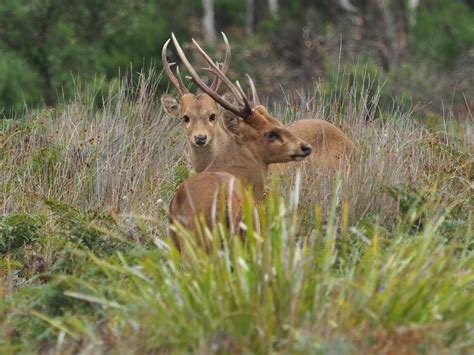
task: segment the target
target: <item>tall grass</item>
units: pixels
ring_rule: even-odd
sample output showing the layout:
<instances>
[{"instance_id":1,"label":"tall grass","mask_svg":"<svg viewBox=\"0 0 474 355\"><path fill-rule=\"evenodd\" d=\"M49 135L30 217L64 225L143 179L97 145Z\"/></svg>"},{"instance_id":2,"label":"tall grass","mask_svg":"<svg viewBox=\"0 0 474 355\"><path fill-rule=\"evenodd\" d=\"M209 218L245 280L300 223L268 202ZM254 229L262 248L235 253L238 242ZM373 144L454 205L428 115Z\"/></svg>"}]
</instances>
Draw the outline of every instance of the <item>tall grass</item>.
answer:
<instances>
[{"instance_id":1,"label":"tall grass","mask_svg":"<svg viewBox=\"0 0 474 355\"><path fill-rule=\"evenodd\" d=\"M2 208L4 212L28 210L39 195L55 199L84 210L99 209L113 210L117 212L154 211L160 209L158 201L168 202L174 191L174 187L187 175L190 169L185 152L185 139L178 121L165 116L158 102L156 71L140 75L136 84L126 79L119 83L112 84L102 103L98 85L79 86L75 99L62 108L31 113L24 120L4 121L1 164ZM395 212L396 207L390 197L382 193L386 186L411 186L418 188L434 181L449 170L458 169L465 185L472 173L472 126L468 123L453 137L445 126L430 132L416 119L416 112L406 111L395 105L392 112L380 112L378 102L383 85L363 74L350 78L341 75L337 85L328 94L322 84L317 85L314 92L304 95L296 92L287 96L286 105L276 105L272 112L286 122L305 117L324 117L337 124L355 141L360 154L349 173L343 177L344 200L350 203L351 221L375 212L382 218ZM327 205L331 196L332 180L309 171L305 176L305 190L303 196L310 205L316 202ZM283 192L287 187L285 181L292 183L290 179L282 182Z\"/></svg>"},{"instance_id":2,"label":"tall grass","mask_svg":"<svg viewBox=\"0 0 474 355\"><path fill-rule=\"evenodd\" d=\"M472 122L457 122L451 119L439 119L437 124L426 125L421 118L417 116L417 110L402 102L394 102L391 111L382 111L380 102L383 84L362 70L349 79L342 74L337 77L335 87L327 88L324 83L318 83L312 92L293 91L285 95L284 105L277 103L274 108L287 122L310 117L325 118L341 128L355 143L358 150L358 157L347 171L342 172L341 199L348 203L350 220L353 224L365 218L377 217L377 221L393 222L393 216L402 214L399 198L408 197L389 193L395 187L402 194L415 196L419 191L429 186L440 184L438 190L445 193L445 198L467 197L466 193L472 189L474 141ZM329 207L332 194L333 179L320 172L302 170L304 180L302 198L309 207L317 203ZM281 182L282 192L292 184L293 180L286 176ZM294 168L290 165L289 172L294 174Z\"/></svg>"},{"instance_id":3,"label":"tall grass","mask_svg":"<svg viewBox=\"0 0 474 355\"><path fill-rule=\"evenodd\" d=\"M175 185L174 170L184 163L184 140L176 122L163 116L163 112L156 99L156 73L152 70L148 75L142 74L136 84L127 79L110 87L108 95L102 98L93 85L83 88L79 85L75 99L62 108L31 113L24 120L3 122L6 139L1 143L4 156L2 160L2 184L4 199L3 208L5 212L29 209L38 196L56 199L82 209L113 209L118 212L130 212L134 208L149 211L157 207L157 201L163 198L168 199Z\"/></svg>"},{"instance_id":4,"label":"tall grass","mask_svg":"<svg viewBox=\"0 0 474 355\"><path fill-rule=\"evenodd\" d=\"M472 194L472 123L443 118L436 123L425 122L404 104L394 104L392 111L382 111L378 103L384 86L363 73L352 77L341 75L335 87L327 88L324 83L317 84L313 92L287 92L285 101L272 105L272 113L286 122L306 117L323 117L340 126L355 141L359 154L349 170L338 177L290 168L284 177L270 176L268 194L261 208L262 235L250 231L243 246L222 227L208 233L215 241L224 240L224 250L216 248L208 255L193 246L193 239L184 231L180 232L191 248L186 261L172 248L164 247L167 230L167 207L178 183L193 172L187 159L184 133L178 121L165 117L158 100L157 83L161 76L153 71L140 75L137 83L129 79L112 83L105 95L102 83L78 84L76 98L62 107L31 112L21 119L0 121L0 242L0 283L0 346L9 351L94 352L106 351L119 352L311 352L332 353L454 350L467 353L472 346L474 311L470 301L473 281Z\"/></svg>"},{"instance_id":5,"label":"tall grass","mask_svg":"<svg viewBox=\"0 0 474 355\"><path fill-rule=\"evenodd\" d=\"M167 204L177 185L191 170L185 154L185 138L178 121L165 116L158 101L156 72L142 74L135 83L127 79L111 85L108 95L101 97L101 84L78 85L76 98L62 108L31 113L21 120L2 122L2 157L0 164L3 173L0 179L2 209L5 213L30 210L40 196L58 200L84 210L113 210L120 213L159 211L161 201ZM341 75L337 85L329 91L321 84L317 85L314 92L305 94L295 92L287 96L286 105L275 105L272 112L286 122L305 117L324 117L337 124L356 142L360 157L347 175L343 177L344 198L350 205L350 220L354 221L376 212L380 218L386 218L396 212L397 207L389 195L382 193L387 186L409 186L419 188L435 181L443 174L458 170L459 184L467 185L472 172L472 125L466 123L452 136L450 122L429 132L416 118L416 113L395 105L392 112L381 112L378 103L383 85L363 74L350 78ZM332 180L309 171L305 176L303 197L310 206L316 202L327 205L332 191ZM292 181L286 178L282 183L283 192Z\"/></svg>"},{"instance_id":6,"label":"tall grass","mask_svg":"<svg viewBox=\"0 0 474 355\"><path fill-rule=\"evenodd\" d=\"M92 305L101 322L97 324L91 314L65 314L57 318L34 310L33 315L43 320L56 340L52 342L58 351L73 351L86 344L96 351L153 352L221 352L225 353L316 352L325 353L442 351L446 349L465 351L472 347L474 308L471 295L474 276L472 252L461 257L463 251L462 238L457 237L449 244L445 244L440 228L455 205L441 205L432 199L411 210L416 215L418 210L429 211L430 217L421 229L413 230L413 217L408 217L397 226L396 232L384 236L376 227L362 239L355 233L337 227L338 212L339 194L334 194L326 226L321 225L320 205L310 233L296 233L300 220L297 193L295 189L290 210L283 202L283 198L273 195L261 209L262 234L250 230L244 245L239 238L230 236L224 226L218 226L207 236L216 242L210 254L197 247L193 237L183 229L180 234L189 250L185 261L170 242L170 249L138 258L120 253L115 257L104 260L89 253L81 255L98 269L97 274L92 280L76 274L62 278L66 285L65 296ZM252 216L252 207L247 204L248 216Z\"/></svg>"}]
</instances>

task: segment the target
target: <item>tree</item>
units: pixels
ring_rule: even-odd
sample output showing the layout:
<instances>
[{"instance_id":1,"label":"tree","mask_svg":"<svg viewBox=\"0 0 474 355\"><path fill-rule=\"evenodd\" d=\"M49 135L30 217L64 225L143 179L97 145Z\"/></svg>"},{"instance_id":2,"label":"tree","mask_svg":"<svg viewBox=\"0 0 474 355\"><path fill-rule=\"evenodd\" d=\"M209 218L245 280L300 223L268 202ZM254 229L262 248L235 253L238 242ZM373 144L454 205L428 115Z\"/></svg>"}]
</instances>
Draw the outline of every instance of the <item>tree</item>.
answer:
<instances>
[{"instance_id":1,"label":"tree","mask_svg":"<svg viewBox=\"0 0 474 355\"><path fill-rule=\"evenodd\" d=\"M210 45L214 45L216 40L215 22L214 17L214 0L203 0L203 6L204 14L202 22L203 22L203 33L206 44Z\"/></svg>"},{"instance_id":2,"label":"tree","mask_svg":"<svg viewBox=\"0 0 474 355\"><path fill-rule=\"evenodd\" d=\"M246 0L247 9L246 10L246 22L245 31L248 36L252 35L254 31L254 20L255 16L254 7L254 0Z\"/></svg>"},{"instance_id":3,"label":"tree","mask_svg":"<svg viewBox=\"0 0 474 355\"><path fill-rule=\"evenodd\" d=\"M390 1L380 0L360 0L359 4L364 25L364 29L365 39L374 41L382 66L386 70L398 65L405 59L408 53L409 29L409 12L405 0L394 0Z\"/></svg>"},{"instance_id":4,"label":"tree","mask_svg":"<svg viewBox=\"0 0 474 355\"><path fill-rule=\"evenodd\" d=\"M350 0L338 0L338 3L341 8L348 12L355 13L357 13L357 8L353 5L352 4Z\"/></svg>"},{"instance_id":5,"label":"tree","mask_svg":"<svg viewBox=\"0 0 474 355\"><path fill-rule=\"evenodd\" d=\"M189 36L190 18L200 16L201 4L190 0L182 0L178 4L173 0L77 0L73 2L67 2L63 0L1 0L0 5L0 51L2 55L0 66L9 72L0 74L0 106L23 108L23 101L30 105L38 104L41 100L49 106L55 105L58 97L68 97L74 90L74 77L80 75L81 79L86 80L97 73L109 78L117 77L120 67L122 73L131 67L137 68L159 62L161 47L172 31L179 35L185 34ZM13 92L9 92L7 86L15 88ZM183 21L176 21L177 17L183 18Z\"/></svg>"},{"instance_id":6,"label":"tree","mask_svg":"<svg viewBox=\"0 0 474 355\"><path fill-rule=\"evenodd\" d=\"M0 6L0 46L24 60L34 72L36 72L41 80L43 101L49 106L54 105L57 97L56 90L60 90L63 85L70 81L71 71L94 72L98 65L98 60L94 54L98 49L96 43L101 37L105 26L105 20L113 16L118 8L117 2L93 0L69 3L59 0L44 0L22 1L9 0L4 2Z\"/></svg>"},{"instance_id":7,"label":"tree","mask_svg":"<svg viewBox=\"0 0 474 355\"><path fill-rule=\"evenodd\" d=\"M52 59L49 53L49 48L55 45L51 42L59 42L63 39L52 35L53 30L60 20L62 3L58 1L35 1L29 7L22 3L13 1L9 1L0 6L0 41L3 45L23 58L39 75L42 78L44 86L43 90L45 103L48 105L53 105L55 101L55 96L53 84L53 76L51 72L52 63ZM37 46L32 46L33 42Z\"/></svg>"},{"instance_id":8,"label":"tree","mask_svg":"<svg viewBox=\"0 0 474 355\"><path fill-rule=\"evenodd\" d=\"M274 17L276 17L278 12L279 7L278 0L268 0L268 7L269 5L270 14Z\"/></svg>"}]
</instances>

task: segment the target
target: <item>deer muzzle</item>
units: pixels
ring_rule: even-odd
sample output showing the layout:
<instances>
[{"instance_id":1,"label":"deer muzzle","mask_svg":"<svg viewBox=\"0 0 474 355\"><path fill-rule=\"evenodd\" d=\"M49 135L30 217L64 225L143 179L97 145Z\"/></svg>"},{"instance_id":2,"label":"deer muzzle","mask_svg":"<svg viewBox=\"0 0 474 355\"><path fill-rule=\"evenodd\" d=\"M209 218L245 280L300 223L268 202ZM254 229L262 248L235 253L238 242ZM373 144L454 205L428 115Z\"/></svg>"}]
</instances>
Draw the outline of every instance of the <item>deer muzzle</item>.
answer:
<instances>
[{"instance_id":1,"label":"deer muzzle","mask_svg":"<svg viewBox=\"0 0 474 355\"><path fill-rule=\"evenodd\" d=\"M301 150L301 154L295 154L291 155L291 158L296 161L300 161L305 159L305 158L311 154L312 150L312 146L309 144L302 144L300 148Z\"/></svg>"},{"instance_id":2,"label":"deer muzzle","mask_svg":"<svg viewBox=\"0 0 474 355\"><path fill-rule=\"evenodd\" d=\"M203 146L206 145L207 141L207 135L196 135L195 137L194 135L194 140L195 144L199 146Z\"/></svg>"}]
</instances>

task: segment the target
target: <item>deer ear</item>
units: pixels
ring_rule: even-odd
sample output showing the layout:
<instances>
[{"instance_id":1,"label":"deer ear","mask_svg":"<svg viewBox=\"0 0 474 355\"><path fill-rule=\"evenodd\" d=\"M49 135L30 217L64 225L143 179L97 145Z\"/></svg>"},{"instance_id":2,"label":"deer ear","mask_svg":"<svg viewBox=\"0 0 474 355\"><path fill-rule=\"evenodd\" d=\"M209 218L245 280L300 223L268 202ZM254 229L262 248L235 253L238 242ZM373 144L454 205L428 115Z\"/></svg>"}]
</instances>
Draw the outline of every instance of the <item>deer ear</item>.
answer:
<instances>
[{"instance_id":1,"label":"deer ear","mask_svg":"<svg viewBox=\"0 0 474 355\"><path fill-rule=\"evenodd\" d=\"M181 109L181 103L178 99L173 96L169 94L163 94L161 97L161 102L164 110L169 116L174 117L179 117Z\"/></svg>"},{"instance_id":2,"label":"deer ear","mask_svg":"<svg viewBox=\"0 0 474 355\"><path fill-rule=\"evenodd\" d=\"M232 134L237 135L239 135L240 131L239 125L240 123L240 119L236 115L229 111L226 110L222 112L222 121L225 129Z\"/></svg>"}]
</instances>

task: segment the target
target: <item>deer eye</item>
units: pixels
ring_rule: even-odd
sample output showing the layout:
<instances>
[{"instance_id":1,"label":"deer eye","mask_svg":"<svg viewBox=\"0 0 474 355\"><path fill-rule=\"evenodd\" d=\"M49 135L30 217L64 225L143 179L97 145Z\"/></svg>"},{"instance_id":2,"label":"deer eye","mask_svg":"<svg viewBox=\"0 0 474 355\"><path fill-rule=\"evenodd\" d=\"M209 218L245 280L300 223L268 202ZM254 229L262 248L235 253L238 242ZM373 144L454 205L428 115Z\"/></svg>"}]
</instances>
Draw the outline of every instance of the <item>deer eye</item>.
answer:
<instances>
[{"instance_id":1,"label":"deer eye","mask_svg":"<svg viewBox=\"0 0 474 355\"><path fill-rule=\"evenodd\" d=\"M272 142L280 138L280 135L277 133L273 131L269 131L271 132L266 133L266 139L270 142Z\"/></svg>"},{"instance_id":2,"label":"deer eye","mask_svg":"<svg viewBox=\"0 0 474 355\"><path fill-rule=\"evenodd\" d=\"M190 120L189 116L185 115L184 117L183 115L183 119L184 123L189 123L190 121Z\"/></svg>"},{"instance_id":3,"label":"deer eye","mask_svg":"<svg viewBox=\"0 0 474 355\"><path fill-rule=\"evenodd\" d=\"M211 114L209 117L209 121L211 121L211 122L216 120L216 115L215 114Z\"/></svg>"}]
</instances>

